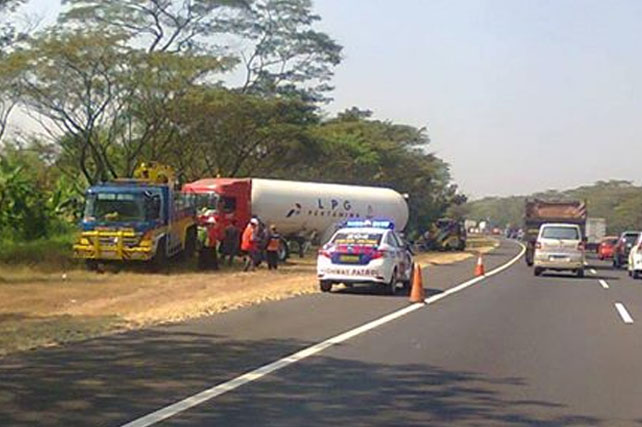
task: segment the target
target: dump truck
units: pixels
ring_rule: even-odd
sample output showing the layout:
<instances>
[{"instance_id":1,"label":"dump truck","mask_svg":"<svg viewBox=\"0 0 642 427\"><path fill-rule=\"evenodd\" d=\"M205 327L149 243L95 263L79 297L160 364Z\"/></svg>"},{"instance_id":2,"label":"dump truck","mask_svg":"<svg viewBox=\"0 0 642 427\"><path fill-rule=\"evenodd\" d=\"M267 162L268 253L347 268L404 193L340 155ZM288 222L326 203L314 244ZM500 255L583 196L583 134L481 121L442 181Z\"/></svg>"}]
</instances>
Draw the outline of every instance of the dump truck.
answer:
<instances>
[{"instance_id":1,"label":"dump truck","mask_svg":"<svg viewBox=\"0 0 642 427\"><path fill-rule=\"evenodd\" d=\"M536 199L525 201L524 228L524 240L527 248L525 259L527 265L532 267L536 241L540 227L546 223L566 223L579 225L582 232L582 237L586 236L587 207L585 201L547 201Z\"/></svg>"},{"instance_id":2,"label":"dump truck","mask_svg":"<svg viewBox=\"0 0 642 427\"><path fill-rule=\"evenodd\" d=\"M587 240L586 245L586 249L592 251L596 252L599 246L602 241L606 236L607 227L606 226L606 219L604 218L588 217L586 223L586 236Z\"/></svg>"},{"instance_id":3,"label":"dump truck","mask_svg":"<svg viewBox=\"0 0 642 427\"><path fill-rule=\"evenodd\" d=\"M214 224L217 238L222 239L225 228L233 222L242 230L252 217L256 217L268 225L275 225L284 238L280 247L279 258L285 260L293 250L302 256L308 243L315 239L320 243L325 243L341 223L351 219L385 218L394 222L397 230L404 230L408 220L408 207L404 196L389 188L253 178L207 178L183 185L183 194L192 198L196 207L199 224Z\"/></svg>"},{"instance_id":4,"label":"dump truck","mask_svg":"<svg viewBox=\"0 0 642 427\"><path fill-rule=\"evenodd\" d=\"M118 179L92 186L86 191L84 214L80 225L81 229L78 240L73 246L74 257L86 260L87 267L91 270L96 269L100 262L119 262L136 261L149 262L156 267L163 267L167 259L182 252L191 255L195 249L197 240L196 211L183 196L181 192L175 190L173 171L170 167L151 162L141 164L134 173L132 179Z\"/></svg>"}]
</instances>

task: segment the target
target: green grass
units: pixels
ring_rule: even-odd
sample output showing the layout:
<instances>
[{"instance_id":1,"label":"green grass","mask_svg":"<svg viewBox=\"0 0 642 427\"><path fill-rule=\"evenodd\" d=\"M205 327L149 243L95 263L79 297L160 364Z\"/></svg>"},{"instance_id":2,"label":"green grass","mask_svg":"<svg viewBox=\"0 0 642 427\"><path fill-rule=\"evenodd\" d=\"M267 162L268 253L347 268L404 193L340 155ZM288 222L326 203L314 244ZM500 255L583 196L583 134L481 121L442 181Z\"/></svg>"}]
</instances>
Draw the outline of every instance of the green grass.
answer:
<instances>
[{"instance_id":1,"label":"green grass","mask_svg":"<svg viewBox=\"0 0 642 427\"><path fill-rule=\"evenodd\" d=\"M18 265L27 265L48 268L63 269L74 265L78 262L72 259L72 248L75 238L75 233L67 233L48 238L25 242L7 241L0 242L0 264L4 264L13 266Z\"/></svg>"}]
</instances>

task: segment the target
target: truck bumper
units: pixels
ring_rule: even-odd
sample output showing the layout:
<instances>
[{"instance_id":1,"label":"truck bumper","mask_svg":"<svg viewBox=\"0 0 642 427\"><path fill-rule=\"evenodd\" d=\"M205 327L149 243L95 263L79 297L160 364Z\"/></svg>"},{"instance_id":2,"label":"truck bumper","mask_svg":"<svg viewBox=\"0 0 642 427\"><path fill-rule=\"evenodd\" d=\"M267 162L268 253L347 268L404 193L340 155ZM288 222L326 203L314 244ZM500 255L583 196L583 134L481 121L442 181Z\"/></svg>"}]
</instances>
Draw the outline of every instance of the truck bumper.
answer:
<instances>
[{"instance_id":1,"label":"truck bumper","mask_svg":"<svg viewBox=\"0 0 642 427\"><path fill-rule=\"evenodd\" d=\"M126 244L127 239L136 238L135 234L128 232L93 232L82 233L77 244L73 245L74 258L80 259L99 260L136 261L149 261L153 256L155 252L152 240L144 240L135 245L131 245ZM111 242L105 245L105 241Z\"/></svg>"}]
</instances>

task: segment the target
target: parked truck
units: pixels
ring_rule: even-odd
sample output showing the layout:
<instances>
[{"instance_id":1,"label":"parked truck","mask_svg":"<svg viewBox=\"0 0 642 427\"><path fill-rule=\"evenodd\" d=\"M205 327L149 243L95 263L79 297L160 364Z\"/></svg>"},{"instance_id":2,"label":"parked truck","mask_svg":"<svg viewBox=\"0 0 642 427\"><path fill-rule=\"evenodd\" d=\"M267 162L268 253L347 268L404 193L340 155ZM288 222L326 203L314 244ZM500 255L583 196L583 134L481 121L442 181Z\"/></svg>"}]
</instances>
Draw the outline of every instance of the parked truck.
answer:
<instances>
[{"instance_id":1,"label":"parked truck","mask_svg":"<svg viewBox=\"0 0 642 427\"><path fill-rule=\"evenodd\" d=\"M536 242L540 226L546 223L566 223L579 225L583 236L586 236L586 230L587 212L586 203L582 201L547 201L536 199L525 201L524 228L524 240L527 247L525 259L528 266L532 266Z\"/></svg>"},{"instance_id":2,"label":"parked truck","mask_svg":"<svg viewBox=\"0 0 642 427\"><path fill-rule=\"evenodd\" d=\"M73 246L74 256L85 260L89 269L95 269L100 261L139 261L150 262L156 267L162 267L168 258L182 252L193 254L196 245L197 235L195 209L185 200L180 191L174 191L173 172L169 167L154 163L143 163L135 170L133 179L120 179L92 186L87 190L85 208L78 240Z\"/></svg>"},{"instance_id":3,"label":"parked truck","mask_svg":"<svg viewBox=\"0 0 642 427\"><path fill-rule=\"evenodd\" d=\"M398 230L404 230L408 219L408 208L405 198L394 190L386 188L278 180L251 178L207 178L184 185L183 192L193 200L196 207L199 224L211 223L213 217L217 238L222 239L224 230L230 223L235 222L237 227L243 229L252 217L256 217L268 225L275 225L284 237L279 255L281 259L287 258L294 249L302 256L307 243L316 238L321 244L328 240L339 224L349 219L362 218L386 218L394 221Z\"/></svg>"},{"instance_id":4,"label":"parked truck","mask_svg":"<svg viewBox=\"0 0 642 427\"><path fill-rule=\"evenodd\" d=\"M596 252L601 242L606 236L606 219L602 218L588 217L586 221L586 240L587 238L586 249Z\"/></svg>"}]
</instances>

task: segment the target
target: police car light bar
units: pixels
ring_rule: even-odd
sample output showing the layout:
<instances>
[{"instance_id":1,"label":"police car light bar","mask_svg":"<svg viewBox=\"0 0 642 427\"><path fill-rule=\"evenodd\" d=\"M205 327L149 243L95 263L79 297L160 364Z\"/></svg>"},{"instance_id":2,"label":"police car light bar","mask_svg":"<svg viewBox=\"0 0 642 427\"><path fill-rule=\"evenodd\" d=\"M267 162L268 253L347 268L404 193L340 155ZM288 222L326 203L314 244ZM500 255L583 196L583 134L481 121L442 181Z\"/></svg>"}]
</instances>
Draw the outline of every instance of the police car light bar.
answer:
<instances>
[{"instance_id":1,"label":"police car light bar","mask_svg":"<svg viewBox=\"0 0 642 427\"><path fill-rule=\"evenodd\" d=\"M387 220L375 219L371 220L367 219L365 220L349 220L345 222L344 227L349 228L376 228L389 229L394 230L394 222Z\"/></svg>"}]
</instances>

